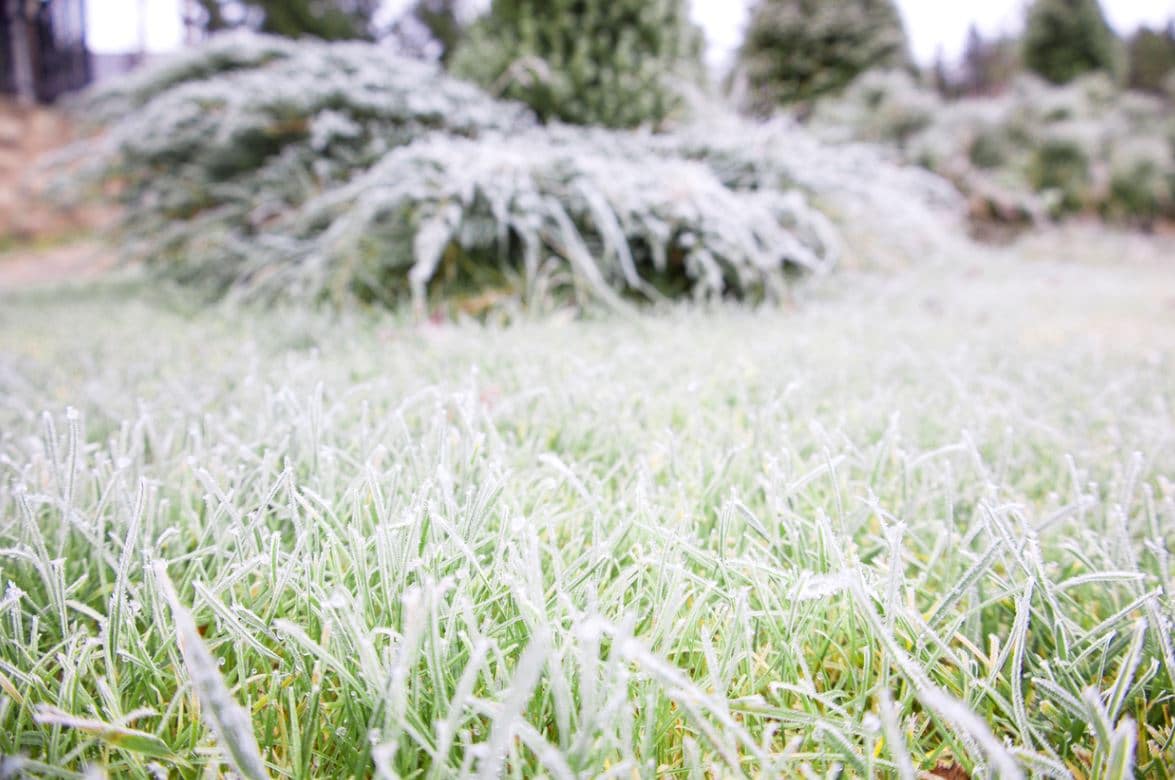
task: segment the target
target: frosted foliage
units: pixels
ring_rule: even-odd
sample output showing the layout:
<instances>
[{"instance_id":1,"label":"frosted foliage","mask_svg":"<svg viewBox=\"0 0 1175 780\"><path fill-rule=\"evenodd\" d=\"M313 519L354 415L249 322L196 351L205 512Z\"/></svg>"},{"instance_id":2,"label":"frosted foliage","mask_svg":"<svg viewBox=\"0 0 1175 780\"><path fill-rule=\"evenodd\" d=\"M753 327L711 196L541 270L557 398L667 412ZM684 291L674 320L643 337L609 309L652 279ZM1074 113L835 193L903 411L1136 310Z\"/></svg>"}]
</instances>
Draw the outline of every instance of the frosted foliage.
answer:
<instances>
[{"instance_id":1,"label":"frosted foliage","mask_svg":"<svg viewBox=\"0 0 1175 780\"><path fill-rule=\"evenodd\" d=\"M651 301L673 295L777 298L787 271L824 272L847 250L853 257L884 255L888 246L905 252L912 241L935 243L949 233L961 203L948 184L924 172L901 167L873 148L828 146L792 123L749 123L714 105L698 105L692 113L707 118L662 134L537 124L526 108L491 98L477 88L373 45L304 43L231 36L94 97L96 112L110 124L92 156L96 177L121 181L130 252L169 276L200 285L217 295L232 291L275 297L342 299L353 294L390 303L407 296L422 304L439 275L529 295L557 288L618 303L617 293Z\"/></svg>"},{"instance_id":2,"label":"frosted foliage","mask_svg":"<svg viewBox=\"0 0 1175 780\"><path fill-rule=\"evenodd\" d=\"M268 168L288 169L292 164L314 177L314 186L323 186L371 163L389 149L439 128L461 136L488 130L510 130L529 125L533 120L523 107L493 100L473 86L446 77L432 65L404 58L369 44L278 43L261 36L232 36L200 50L205 61L192 53L137 78L137 86L117 86L95 97L99 115L112 120L104 161L173 209L198 208L232 198L232 192L220 184L240 174L265 177ZM292 182L284 199L296 199L302 189ZM184 175L156 176L159 164ZM249 58L247 52L267 52L272 47L274 56ZM227 61L235 65L227 71L216 66ZM125 106L128 111L112 114L111 107Z\"/></svg>"},{"instance_id":3,"label":"frosted foliage","mask_svg":"<svg viewBox=\"0 0 1175 780\"><path fill-rule=\"evenodd\" d=\"M841 142L850 139L890 142L906 161L921 164L946 176L968 193L981 196L999 187L1012 194L1027 212L1043 217L1074 211L1096 212L1110 218L1145 219L1175 215L1175 150L1175 116L1164 99L1118 89L1105 75L1086 76L1064 86L1054 86L1030 76L1019 77L1003 95L944 102L904 73L870 73L857 80L842 98L819 105L809 126L825 140ZM1128 179L1137 164L1144 173L1150 190L1127 192L1113 182ZM1056 172L1058 153L1073 166L1071 176Z\"/></svg>"},{"instance_id":4,"label":"frosted foliage","mask_svg":"<svg viewBox=\"0 0 1175 780\"><path fill-rule=\"evenodd\" d=\"M110 120L139 107L166 90L180 83L205 79L237 70L256 68L271 62L291 58L299 46L288 39L241 32L229 32L215 36L198 48L185 49L170 55L165 59L139 69L120 79L104 84L90 99L90 106L98 119Z\"/></svg>"},{"instance_id":5,"label":"frosted foliage","mask_svg":"<svg viewBox=\"0 0 1175 780\"><path fill-rule=\"evenodd\" d=\"M843 237L847 256L856 264L889 267L909 257L953 251L959 240L964 203L954 185L929 171L902 164L884 148L867 144L825 142L787 118L779 117L768 122L750 122L718 110L704 112L708 119L652 141L690 158L704 161L727 185L751 189L793 187L810 194L814 202L834 220Z\"/></svg>"},{"instance_id":6,"label":"frosted foliage","mask_svg":"<svg viewBox=\"0 0 1175 780\"><path fill-rule=\"evenodd\" d=\"M727 188L703 164L656 155L633 143L628 149L607 146L608 133L584 133L565 128L513 137L462 141L435 136L394 152L350 184L309 203L293 222L306 227L330 221L309 259L312 269L339 272L364 244L379 262L411 259L410 281L415 298L424 297L424 285L433 277L447 247L457 245L462 252L501 256L513 246L529 283L548 256L557 255L590 284L603 283L657 296L645 278L649 273L684 272L695 295L712 296L728 291L770 293L777 289L781 271L790 266L813 271L826 271L836 259L837 239L831 224L796 191L741 191Z\"/></svg>"}]
</instances>

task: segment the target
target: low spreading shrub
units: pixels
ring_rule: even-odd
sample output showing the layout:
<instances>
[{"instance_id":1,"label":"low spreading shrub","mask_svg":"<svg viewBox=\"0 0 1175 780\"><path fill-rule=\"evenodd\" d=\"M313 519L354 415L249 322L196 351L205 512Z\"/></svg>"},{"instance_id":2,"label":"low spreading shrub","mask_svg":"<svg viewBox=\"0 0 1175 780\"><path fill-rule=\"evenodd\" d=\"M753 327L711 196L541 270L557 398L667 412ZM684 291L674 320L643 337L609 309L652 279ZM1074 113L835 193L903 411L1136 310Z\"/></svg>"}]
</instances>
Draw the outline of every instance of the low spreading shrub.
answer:
<instances>
[{"instance_id":1,"label":"low spreading shrub","mask_svg":"<svg viewBox=\"0 0 1175 780\"><path fill-rule=\"evenodd\" d=\"M575 290L618 303L617 290L654 300L666 295L775 297L788 269L824 271L836 261L838 241L832 225L797 192L731 190L701 163L660 155L634 142L616 148L612 134L563 129L537 130L511 138L492 136L470 141L439 133L393 151L369 170L293 210L247 242L230 234L198 247L187 241L168 262L190 265L193 278L215 267L214 282L272 296L356 295L390 303L409 294L418 302L428 298L430 285L449 283L502 286L532 294L541 286L548 288L551 269L571 269Z\"/></svg>"},{"instance_id":2,"label":"low spreading shrub","mask_svg":"<svg viewBox=\"0 0 1175 780\"><path fill-rule=\"evenodd\" d=\"M850 84L842 100L832 100L819 104L816 109L817 122L829 128L842 124L851 131L856 140L883 142L903 145L911 138L932 125L936 114L941 108L941 102L933 92L923 88L905 71L874 70L867 73ZM856 114L860 109L869 112L870 122L862 124Z\"/></svg>"},{"instance_id":3,"label":"low spreading shrub","mask_svg":"<svg viewBox=\"0 0 1175 780\"><path fill-rule=\"evenodd\" d=\"M1078 212L1094 213L1118 222L1142 224L1175 217L1171 195L1167 184L1175 174L1175 115L1163 98L1122 90L1103 74L1089 75L1060 87L1029 76L1019 77L1003 95L946 102L904 72L865 74L841 98L818 105L809 126L823 138L840 142L847 140L883 141L895 146L906 161L922 165L948 177L975 201L990 199L996 192L1005 203L997 211L1060 217Z\"/></svg>"},{"instance_id":4,"label":"low spreading shrub","mask_svg":"<svg viewBox=\"0 0 1175 780\"><path fill-rule=\"evenodd\" d=\"M530 126L534 120L522 107L493 100L472 86L444 76L431 65L391 55L370 44L293 43L257 36L233 36L158 69L95 96L96 115L110 125L98 156L100 176L119 178L134 220L148 215L151 230L163 230L169 221L187 220L214 208L222 220L253 226L370 166L391 149L438 130L466 138L491 130L506 132Z\"/></svg>"},{"instance_id":5,"label":"low spreading shrub","mask_svg":"<svg viewBox=\"0 0 1175 780\"><path fill-rule=\"evenodd\" d=\"M663 134L541 125L523 106L493 99L432 67L363 43L327 44L235 36L223 39L92 97L93 115L106 124L106 133L85 149L92 162L92 181L117 181L126 212L129 252L159 273L219 295L236 290L271 297L361 299L390 303L411 296L419 305L438 288L457 283L508 288L511 294L531 295L554 288L616 301L626 296L648 300L677 295L773 298L790 271L826 271L838 258L841 242L825 210L848 222L855 202L878 201L884 222L900 202L920 208L941 195L942 182L917 180L867 150L848 155L820 144L794 125L755 125L727 116L720 125L688 125Z\"/></svg>"}]
</instances>

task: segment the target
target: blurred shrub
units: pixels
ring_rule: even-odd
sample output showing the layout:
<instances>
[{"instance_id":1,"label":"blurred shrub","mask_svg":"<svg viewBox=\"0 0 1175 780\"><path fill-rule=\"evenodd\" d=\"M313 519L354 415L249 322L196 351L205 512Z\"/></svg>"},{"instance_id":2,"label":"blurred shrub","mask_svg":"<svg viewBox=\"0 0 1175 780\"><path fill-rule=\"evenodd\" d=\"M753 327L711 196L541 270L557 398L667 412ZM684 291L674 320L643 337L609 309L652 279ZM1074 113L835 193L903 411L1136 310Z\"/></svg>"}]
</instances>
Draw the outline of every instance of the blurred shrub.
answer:
<instances>
[{"instance_id":1,"label":"blurred shrub","mask_svg":"<svg viewBox=\"0 0 1175 780\"><path fill-rule=\"evenodd\" d=\"M483 85L490 93L527 103L542 119L617 127L630 127L664 120L682 106L677 80L701 78L702 33L691 24L685 0L493 0L487 15L475 23L454 57L453 72Z\"/></svg>"},{"instance_id":2,"label":"blurred shrub","mask_svg":"<svg viewBox=\"0 0 1175 780\"><path fill-rule=\"evenodd\" d=\"M1149 225L1160 219L1175 219L1175 171L1170 164L1171 152L1169 145L1157 140L1150 143L1139 143L1117 150L1111 161L1109 194L1103 207L1110 218L1131 220L1144 225Z\"/></svg>"},{"instance_id":3,"label":"blurred shrub","mask_svg":"<svg viewBox=\"0 0 1175 780\"><path fill-rule=\"evenodd\" d=\"M760 0L752 9L746 36L739 52L739 64L750 90L750 108L765 112L778 105L809 100L841 90L862 73L872 68L900 66L908 62L906 37L898 10L891 0Z\"/></svg>"},{"instance_id":4,"label":"blurred shrub","mask_svg":"<svg viewBox=\"0 0 1175 780\"><path fill-rule=\"evenodd\" d=\"M1008 141L998 129L982 129L977 132L970 145L968 156L971 164L980 169L996 169L1006 164L1008 157Z\"/></svg>"},{"instance_id":5,"label":"blurred shrub","mask_svg":"<svg viewBox=\"0 0 1175 780\"><path fill-rule=\"evenodd\" d=\"M814 109L819 121L828 126L842 122L851 127L854 123L857 110L865 110L871 119L860 127L854 134L855 140L883 141L903 146L910 139L931 125L941 108L941 101L932 90L924 88L906 71L894 70L875 70L867 72L849 86L842 101L825 101L817 104ZM846 109L848 115L840 116L838 112Z\"/></svg>"},{"instance_id":6,"label":"blurred shrub","mask_svg":"<svg viewBox=\"0 0 1175 780\"><path fill-rule=\"evenodd\" d=\"M1085 201L1090 182L1090 160L1079 144L1069 139L1049 138L1040 143L1033 152L1027 171L1029 182L1036 191L1045 195L1053 213L1058 215L1080 211Z\"/></svg>"},{"instance_id":7,"label":"blurred shrub","mask_svg":"<svg viewBox=\"0 0 1175 780\"><path fill-rule=\"evenodd\" d=\"M825 139L885 141L897 147L907 161L922 165L950 179L967 194L986 202L999 200L999 208L978 208L979 213L1051 214L1058 217L1085 210L1118 221L1145 224L1170 217L1169 183L1175 175L1175 114L1162 98L1122 89L1103 73L1088 74L1060 87L1026 75L1014 79L1001 95L944 102L904 72L865 74L837 99L822 101L811 115L810 126Z\"/></svg>"},{"instance_id":8,"label":"blurred shrub","mask_svg":"<svg viewBox=\"0 0 1175 780\"><path fill-rule=\"evenodd\" d=\"M510 288L510 295L542 296L556 287L571 295L652 300L668 295L774 297L793 271L827 271L840 256L839 230L811 203L834 204L838 214L867 201L860 224L900 224L927 218L929 201L954 209L953 191L934 176L889 165L874 149L832 150L790 124L751 125L736 119L720 127L689 125L661 134L544 125L518 103L494 100L473 85L447 76L435 67L370 44L301 42L233 34L92 95L88 109L108 130L78 151L91 164L94 183L113 183L126 208L127 249L161 275L219 295L395 302L409 297L419 303L451 284Z\"/></svg>"},{"instance_id":9,"label":"blurred shrub","mask_svg":"<svg viewBox=\"0 0 1175 780\"><path fill-rule=\"evenodd\" d=\"M1083 74L1093 71L1101 71L1116 77L1121 74L1123 62L1120 42L1106 21L1098 0L1035 0L1029 9L1023 44L1024 64L1032 71L1054 84L1064 84Z\"/></svg>"},{"instance_id":10,"label":"blurred shrub","mask_svg":"<svg viewBox=\"0 0 1175 780\"><path fill-rule=\"evenodd\" d=\"M524 106L493 100L474 86L445 76L436 66L392 54L385 48L365 43L296 42L269 36L232 32L103 88L91 97L84 113L107 130L81 152L91 169L81 183L115 181L127 214L125 230L132 255L149 256L162 268L184 254L212 258L212 262L175 265L176 274L197 282L236 276L237 268L218 271L214 255L227 239L245 244L262 235L282 214L347 181L393 149L438 131L465 138L495 131L510 133L536 123Z\"/></svg>"}]
</instances>

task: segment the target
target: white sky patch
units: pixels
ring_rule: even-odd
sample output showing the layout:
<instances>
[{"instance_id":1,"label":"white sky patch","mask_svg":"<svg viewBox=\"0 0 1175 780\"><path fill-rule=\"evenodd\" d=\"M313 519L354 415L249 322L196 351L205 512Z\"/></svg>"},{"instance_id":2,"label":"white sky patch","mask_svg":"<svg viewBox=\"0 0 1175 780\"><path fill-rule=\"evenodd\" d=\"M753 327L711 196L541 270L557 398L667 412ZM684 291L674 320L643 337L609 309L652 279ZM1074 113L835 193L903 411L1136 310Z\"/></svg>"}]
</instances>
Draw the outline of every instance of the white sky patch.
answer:
<instances>
[{"instance_id":1,"label":"white sky patch","mask_svg":"<svg viewBox=\"0 0 1175 780\"><path fill-rule=\"evenodd\" d=\"M963 49L969 27L974 22L986 35L1015 32L1021 27L1027 0L897 0L902 10L915 58L922 64L932 64L940 50L948 60L957 59ZM142 43L148 51L162 52L177 48L183 41L181 0L88 0L89 42L93 50L103 52L139 51ZM709 46L708 59L716 67L726 64L741 39L752 0L692 0L694 18L706 32ZM1103 7L1111 23L1121 34L1128 34L1141 24L1161 26L1175 16L1175 0L1103 0ZM408 0L387 0L382 19L392 18L408 4Z\"/></svg>"},{"instance_id":2,"label":"white sky patch","mask_svg":"<svg viewBox=\"0 0 1175 780\"><path fill-rule=\"evenodd\" d=\"M149 51L158 52L170 51L180 46L183 40L183 25L180 0L86 0L88 41L91 49L98 52L135 52L144 48Z\"/></svg>"}]
</instances>

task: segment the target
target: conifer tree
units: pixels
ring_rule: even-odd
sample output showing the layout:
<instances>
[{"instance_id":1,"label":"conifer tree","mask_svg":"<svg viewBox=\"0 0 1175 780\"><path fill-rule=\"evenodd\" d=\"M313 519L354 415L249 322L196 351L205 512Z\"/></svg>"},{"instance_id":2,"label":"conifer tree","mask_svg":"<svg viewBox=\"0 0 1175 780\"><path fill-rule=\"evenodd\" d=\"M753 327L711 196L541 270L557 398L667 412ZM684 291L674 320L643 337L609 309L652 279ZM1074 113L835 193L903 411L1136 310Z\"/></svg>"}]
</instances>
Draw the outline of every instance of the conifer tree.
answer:
<instances>
[{"instance_id":1,"label":"conifer tree","mask_svg":"<svg viewBox=\"0 0 1175 780\"><path fill-rule=\"evenodd\" d=\"M244 27L267 33L289 37L309 36L328 40L369 39L373 37L372 21L379 2L374 0L197 0L198 16L190 21L209 33L237 27Z\"/></svg>"},{"instance_id":2,"label":"conifer tree","mask_svg":"<svg viewBox=\"0 0 1175 780\"><path fill-rule=\"evenodd\" d=\"M1097 0L1036 0L1029 9L1024 41L1024 63L1027 68L1053 83L1064 84L1085 73L1096 71L1102 71L1116 78L1122 70L1123 59L1120 42L1108 24Z\"/></svg>"},{"instance_id":3,"label":"conifer tree","mask_svg":"<svg viewBox=\"0 0 1175 780\"><path fill-rule=\"evenodd\" d=\"M866 70L876 67L900 67L909 63L907 41L899 13L892 0L760 0L753 9L745 40L739 51L739 63L751 93L751 108L768 110L776 105L810 100L838 91Z\"/></svg>"},{"instance_id":4,"label":"conifer tree","mask_svg":"<svg viewBox=\"0 0 1175 780\"><path fill-rule=\"evenodd\" d=\"M690 22L685 0L493 0L488 14L475 24L453 59L454 73L478 82L496 94L528 103L543 120L556 119L573 123L622 127L662 121L681 104L675 82L701 74L702 33Z\"/></svg>"}]
</instances>

